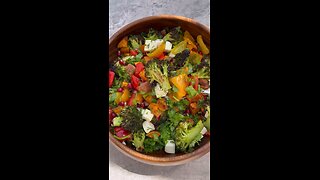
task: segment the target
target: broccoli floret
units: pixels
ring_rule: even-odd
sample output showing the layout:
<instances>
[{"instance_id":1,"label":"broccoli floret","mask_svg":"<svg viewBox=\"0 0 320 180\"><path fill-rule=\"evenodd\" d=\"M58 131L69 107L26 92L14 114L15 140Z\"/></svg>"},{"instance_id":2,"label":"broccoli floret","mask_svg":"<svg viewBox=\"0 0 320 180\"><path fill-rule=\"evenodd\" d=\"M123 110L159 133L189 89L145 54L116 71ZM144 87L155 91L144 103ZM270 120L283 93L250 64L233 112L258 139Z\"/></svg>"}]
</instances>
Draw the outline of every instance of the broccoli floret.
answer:
<instances>
[{"instance_id":1,"label":"broccoli floret","mask_svg":"<svg viewBox=\"0 0 320 180\"><path fill-rule=\"evenodd\" d=\"M203 67L203 68L194 73L192 73L192 76L197 76L199 78L206 79L210 78L210 72L208 67Z\"/></svg>"},{"instance_id":2,"label":"broccoli floret","mask_svg":"<svg viewBox=\"0 0 320 180\"><path fill-rule=\"evenodd\" d=\"M144 148L143 143L144 145L145 136L145 132L142 130L140 130L136 132L133 135L133 144L136 148L136 150L141 152L141 150L142 152Z\"/></svg>"},{"instance_id":3,"label":"broccoli floret","mask_svg":"<svg viewBox=\"0 0 320 180\"><path fill-rule=\"evenodd\" d=\"M180 122L178 127L176 128L175 139L177 151L178 150L182 152L185 152L190 149L194 147L196 143L200 141L202 138L201 130L202 130L204 126L201 120L196 124L193 128L191 123L186 121L182 122Z\"/></svg>"},{"instance_id":4,"label":"broccoli floret","mask_svg":"<svg viewBox=\"0 0 320 180\"><path fill-rule=\"evenodd\" d=\"M167 122L160 124L159 128L158 126L158 131L159 131L161 135L160 136L161 141L165 144L166 144L168 140L172 139L172 134L170 126L170 122L167 121Z\"/></svg>"},{"instance_id":5,"label":"broccoli floret","mask_svg":"<svg viewBox=\"0 0 320 180\"><path fill-rule=\"evenodd\" d=\"M165 41L170 41L173 45L177 45L179 43L183 40L183 33L180 28L181 27L176 27L174 28L173 28L167 33L163 39Z\"/></svg>"},{"instance_id":6,"label":"broccoli floret","mask_svg":"<svg viewBox=\"0 0 320 180\"><path fill-rule=\"evenodd\" d=\"M168 77L168 64L163 61L159 62L161 61L155 59L150 61L149 61L147 65L146 66L146 74L149 79L150 79L150 83L153 83L154 81L158 82L161 88L166 92L171 88Z\"/></svg>"},{"instance_id":7,"label":"broccoli floret","mask_svg":"<svg viewBox=\"0 0 320 180\"><path fill-rule=\"evenodd\" d=\"M139 130L143 128L142 125L144 121L142 118L142 114L140 112L136 107L132 106L128 106L123 110L121 111L120 115L123 119L123 121L121 125L123 128L133 133L138 131Z\"/></svg>"},{"instance_id":8,"label":"broccoli floret","mask_svg":"<svg viewBox=\"0 0 320 180\"><path fill-rule=\"evenodd\" d=\"M150 28L148 34L142 34L146 40L153 40L162 39L162 34L158 31L152 28Z\"/></svg>"},{"instance_id":9,"label":"broccoli floret","mask_svg":"<svg viewBox=\"0 0 320 180\"><path fill-rule=\"evenodd\" d=\"M143 43L144 45L145 40L144 39L141 35L131 35L128 39L129 45L131 49L139 49L139 48Z\"/></svg>"}]
</instances>

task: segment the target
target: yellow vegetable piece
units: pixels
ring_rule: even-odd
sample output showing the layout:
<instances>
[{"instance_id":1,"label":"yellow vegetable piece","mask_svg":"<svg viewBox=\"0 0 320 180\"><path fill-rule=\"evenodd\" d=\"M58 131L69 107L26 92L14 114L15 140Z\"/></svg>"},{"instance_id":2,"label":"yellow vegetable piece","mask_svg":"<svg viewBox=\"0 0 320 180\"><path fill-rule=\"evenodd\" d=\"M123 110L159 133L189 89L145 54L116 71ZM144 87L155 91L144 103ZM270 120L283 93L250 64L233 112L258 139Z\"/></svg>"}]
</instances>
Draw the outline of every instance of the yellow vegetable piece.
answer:
<instances>
[{"instance_id":1,"label":"yellow vegetable piece","mask_svg":"<svg viewBox=\"0 0 320 180\"><path fill-rule=\"evenodd\" d=\"M174 47L171 51L170 54L176 55L177 54L181 52L186 49L187 43L187 41L183 41L181 42L175 46Z\"/></svg>"},{"instance_id":2,"label":"yellow vegetable piece","mask_svg":"<svg viewBox=\"0 0 320 180\"><path fill-rule=\"evenodd\" d=\"M123 38L119 43L117 47L118 48L124 48L128 47L128 36L127 36Z\"/></svg>"},{"instance_id":3,"label":"yellow vegetable piece","mask_svg":"<svg viewBox=\"0 0 320 180\"><path fill-rule=\"evenodd\" d=\"M191 50L196 49L197 51L197 46L188 38L184 37L184 39L187 43L187 48Z\"/></svg>"},{"instance_id":4,"label":"yellow vegetable piece","mask_svg":"<svg viewBox=\"0 0 320 180\"><path fill-rule=\"evenodd\" d=\"M184 38L187 38L192 41L193 44L195 44L195 41L191 34L187 31L185 31L184 36Z\"/></svg>"},{"instance_id":5,"label":"yellow vegetable piece","mask_svg":"<svg viewBox=\"0 0 320 180\"><path fill-rule=\"evenodd\" d=\"M116 98L115 101L117 105L119 102L120 102L122 94L121 92L116 92Z\"/></svg>"},{"instance_id":6,"label":"yellow vegetable piece","mask_svg":"<svg viewBox=\"0 0 320 180\"><path fill-rule=\"evenodd\" d=\"M209 50L205 44L204 43L201 35L198 35L197 37L197 41L200 47L201 52L204 54L209 54Z\"/></svg>"},{"instance_id":7,"label":"yellow vegetable piece","mask_svg":"<svg viewBox=\"0 0 320 180\"><path fill-rule=\"evenodd\" d=\"M125 102L129 100L130 98L130 93L128 89L126 87L123 91L123 93L120 100L121 102Z\"/></svg>"},{"instance_id":8,"label":"yellow vegetable piece","mask_svg":"<svg viewBox=\"0 0 320 180\"><path fill-rule=\"evenodd\" d=\"M180 75L170 78L170 81L176 88L177 86L178 92L173 93L175 94L173 95L179 100L186 95L186 93L185 89L188 85L189 84L187 79L187 75L185 74L180 74Z\"/></svg>"},{"instance_id":9,"label":"yellow vegetable piece","mask_svg":"<svg viewBox=\"0 0 320 180\"><path fill-rule=\"evenodd\" d=\"M165 48L165 44L163 42L161 45L156 48L158 49L156 49L152 52L147 54L147 56L152 58L159 57L164 52Z\"/></svg>"}]
</instances>

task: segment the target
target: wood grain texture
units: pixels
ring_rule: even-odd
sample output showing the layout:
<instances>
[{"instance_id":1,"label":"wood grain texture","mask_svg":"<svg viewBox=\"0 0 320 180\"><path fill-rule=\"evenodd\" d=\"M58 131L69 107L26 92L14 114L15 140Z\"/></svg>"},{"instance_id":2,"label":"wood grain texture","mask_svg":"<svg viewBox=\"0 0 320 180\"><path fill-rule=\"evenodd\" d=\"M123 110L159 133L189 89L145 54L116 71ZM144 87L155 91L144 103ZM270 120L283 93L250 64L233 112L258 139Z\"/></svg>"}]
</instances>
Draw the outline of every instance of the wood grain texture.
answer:
<instances>
[{"instance_id":1,"label":"wood grain texture","mask_svg":"<svg viewBox=\"0 0 320 180\"><path fill-rule=\"evenodd\" d=\"M158 30L162 30L166 27L173 27L180 26L183 30L187 30L195 39L197 35L202 35L203 40L210 50L210 32L209 28L191 19L184 17L180 16L168 15L160 15L158 16L152 16L140 19L133 22L127 25L122 28L112 36L109 40L109 62L110 64L117 59L117 45L123 37L132 34L138 34L142 32L147 32L150 28L154 28ZM183 164L201 157L210 151L210 138L206 137L203 138L200 144L193 152L185 154L183 153L172 154L168 154L161 152L150 154L143 154L136 151L124 145L113 137L110 131L109 134L109 141L120 151L124 154L138 161L148 164L162 166L170 166Z\"/></svg>"}]
</instances>

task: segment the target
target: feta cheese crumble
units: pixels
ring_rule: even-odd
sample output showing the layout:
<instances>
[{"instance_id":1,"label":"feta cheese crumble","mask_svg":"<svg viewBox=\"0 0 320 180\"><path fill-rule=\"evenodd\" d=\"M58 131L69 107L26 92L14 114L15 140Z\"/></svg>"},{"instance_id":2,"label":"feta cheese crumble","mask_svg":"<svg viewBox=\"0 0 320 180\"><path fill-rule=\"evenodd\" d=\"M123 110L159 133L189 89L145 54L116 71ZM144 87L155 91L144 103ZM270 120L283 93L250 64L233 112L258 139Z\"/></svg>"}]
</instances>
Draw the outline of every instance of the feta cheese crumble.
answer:
<instances>
[{"instance_id":1,"label":"feta cheese crumble","mask_svg":"<svg viewBox=\"0 0 320 180\"><path fill-rule=\"evenodd\" d=\"M162 89L158 83L157 82L157 86L156 84L154 91L155 90L156 97L158 98L165 97L168 92L166 92Z\"/></svg>"},{"instance_id":2,"label":"feta cheese crumble","mask_svg":"<svg viewBox=\"0 0 320 180\"><path fill-rule=\"evenodd\" d=\"M154 115L153 115L149 109L142 109L141 111L142 117L143 119L150 122L152 119Z\"/></svg>"},{"instance_id":3,"label":"feta cheese crumble","mask_svg":"<svg viewBox=\"0 0 320 180\"><path fill-rule=\"evenodd\" d=\"M149 133L151 131L155 130L155 129L154 125L150 122L148 121L144 121L142 125L143 125L143 128L146 133Z\"/></svg>"},{"instance_id":4,"label":"feta cheese crumble","mask_svg":"<svg viewBox=\"0 0 320 180\"><path fill-rule=\"evenodd\" d=\"M168 140L167 144L165 146L165 152L167 153L174 154L175 152L175 144L173 140Z\"/></svg>"}]
</instances>

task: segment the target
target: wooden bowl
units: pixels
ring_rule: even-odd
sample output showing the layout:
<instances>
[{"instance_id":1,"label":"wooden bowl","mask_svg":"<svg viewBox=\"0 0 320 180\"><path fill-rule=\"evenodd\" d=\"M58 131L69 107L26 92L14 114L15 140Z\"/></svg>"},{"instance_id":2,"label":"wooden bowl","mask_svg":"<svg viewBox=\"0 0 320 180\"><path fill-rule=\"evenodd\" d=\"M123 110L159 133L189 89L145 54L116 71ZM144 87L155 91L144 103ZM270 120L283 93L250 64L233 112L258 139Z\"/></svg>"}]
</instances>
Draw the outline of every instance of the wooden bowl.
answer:
<instances>
[{"instance_id":1,"label":"wooden bowl","mask_svg":"<svg viewBox=\"0 0 320 180\"><path fill-rule=\"evenodd\" d=\"M109 63L111 63L117 59L117 45L121 40L124 37L131 34L139 34L142 32L147 32L150 28L154 28L158 30L162 30L166 27L175 27L180 26L183 30L187 30L195 39L197 35L202 35L203 40L206 45L210 48L210 32L209 28L191 19L184 17L172 15L160 15L158 16L152 16L143 18L135 21L123 27L117 32L109 39ZM165 152L161 152L150 154L146 154L140 153L123 144L114 138L110 131L109 134L109 141L120 151L124 154L138 161L148 164L152 165L165 166L170 166L183 164L199 158L201 157L210 151L210 137L204 137L198 147L194 151L190 153L186 153L166 154Z\"/></svg>"}]
</instances>

